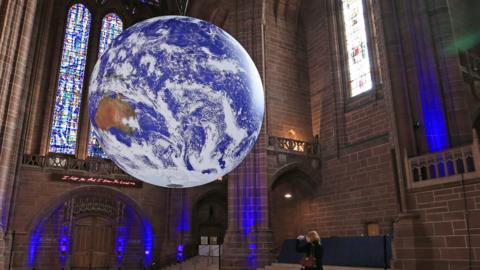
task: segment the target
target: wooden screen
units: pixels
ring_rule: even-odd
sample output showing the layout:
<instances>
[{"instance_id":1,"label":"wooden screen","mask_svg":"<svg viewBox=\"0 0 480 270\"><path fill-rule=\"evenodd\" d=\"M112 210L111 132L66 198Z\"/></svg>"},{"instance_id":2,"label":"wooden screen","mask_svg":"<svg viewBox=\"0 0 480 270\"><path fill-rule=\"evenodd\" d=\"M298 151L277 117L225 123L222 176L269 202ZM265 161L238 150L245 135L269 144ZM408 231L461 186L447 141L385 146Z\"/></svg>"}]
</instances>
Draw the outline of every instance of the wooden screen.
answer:
<instances>
[{"instance_id":1,"label":"wooden screen","mask_svg":"<svg viewBox=\"0 0 480 270\"><path fill-rule=\"evenodd\" d=\"M114 247L114 228L110 220L96 216L88 216L75 221L73 226L72 247L71 263L72 269L78 270L83 269L109 269L112 262Z\"/></svg>"}]
</instances>

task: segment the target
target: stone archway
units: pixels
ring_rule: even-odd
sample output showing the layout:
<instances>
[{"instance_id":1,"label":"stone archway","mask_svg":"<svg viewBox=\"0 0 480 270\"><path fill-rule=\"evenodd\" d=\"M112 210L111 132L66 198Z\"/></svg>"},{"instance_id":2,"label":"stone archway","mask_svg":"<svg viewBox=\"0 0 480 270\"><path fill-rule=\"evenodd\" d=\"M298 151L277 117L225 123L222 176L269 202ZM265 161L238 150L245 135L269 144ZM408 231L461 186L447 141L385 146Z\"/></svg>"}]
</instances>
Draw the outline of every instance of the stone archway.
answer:
<instances>
[{"instance_id":1,"label":"stone archway","mask_svg":"<svg viewBox=\"0 0 480 270\"><path fill-rule=\"evenodd\" d=\"M65 194L38 216L32 227L29 240L28 266L37 269L96 269L129 268L139 268L150 264L152 241L152 232L148 220L144 217L136 203L125 195L112 188L102 187L81 187Z\"/></svg>"},{"instance_id":2,"label":"stone archway","mask_svg":"<svg viewBox=\"0 0 480 270\"><path fill-rule=\"evenodd\" d=\"M297 167L293 166L287 170L280 170L280 173L276 173L269 190L270 194L269 198L271 227L273 232L274 240L277 247L281 246L284 240L293 238L309 229L307 220L310 206L310 199L314 192L315 188L309 175Z\"/></svg>"},{"instance_id":3,"label":"stone archway","mask_svg":"<svg viewBox=\"0 0 480 270\"><path fill-rule=\"evenodd\" d=\"M227 226L227 199L224 193L219 190L214 190L203 195L196 201L192 212L193 230L192 235L195 243L200 244L200 236L217 237L218 244L224 241L223 240Z\"/></svg>"}]
</instances>

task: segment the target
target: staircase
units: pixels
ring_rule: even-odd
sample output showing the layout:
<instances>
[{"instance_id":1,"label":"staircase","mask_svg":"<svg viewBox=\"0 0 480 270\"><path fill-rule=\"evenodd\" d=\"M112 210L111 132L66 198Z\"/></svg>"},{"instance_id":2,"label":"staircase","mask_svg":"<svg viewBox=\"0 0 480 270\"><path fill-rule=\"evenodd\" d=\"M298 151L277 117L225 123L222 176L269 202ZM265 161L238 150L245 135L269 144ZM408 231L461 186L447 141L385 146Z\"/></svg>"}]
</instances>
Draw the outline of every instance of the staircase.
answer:
<instances>
[{"instance_id":1,"label":"staircase","mask_svg":"<svg viewBox=\"0 0 480 270\"><path fill-rule=\"evenodd\" d=\"M181 263L175 264L161 269L164 270L218 270L219 266L218 257L213 257L198 256L191 258Z\"/></svg>"}]
</instances>

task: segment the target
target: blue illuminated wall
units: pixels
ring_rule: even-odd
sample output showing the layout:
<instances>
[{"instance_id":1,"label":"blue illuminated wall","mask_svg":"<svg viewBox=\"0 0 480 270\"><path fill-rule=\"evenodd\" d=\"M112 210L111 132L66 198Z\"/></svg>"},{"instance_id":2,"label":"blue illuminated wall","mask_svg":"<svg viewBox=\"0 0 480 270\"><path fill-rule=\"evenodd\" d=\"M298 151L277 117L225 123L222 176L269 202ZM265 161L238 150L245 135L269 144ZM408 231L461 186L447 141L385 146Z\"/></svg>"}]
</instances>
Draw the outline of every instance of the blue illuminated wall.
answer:
<instances>
[{"instance_id":1,"label":"blue illuminated wall","mask_svg":"<svg viewBox=\"0 0 480 270\"><path fill-rule=\"evenodd\" d=\"M428 151L431 152L436 152L448 149L449 143L447 127L447 123L439 81L431 65L428 66L418 72L419 84L420 89L419 90L422 108L423 124L423 132L427 143Z\"/></svg>"},{"instance_id":2,"label":"blue illuminated wall","mask_svg":"<svg viewBox=\"0 0 480 270\"><path fill-rule=\"evenodd\" d=\"M125 217L121 217L118 222L116 231L115 236L115 254L117 263L120 268L123 262L128 241L131 231L132 223L135 219L135 215L133 211L127 208L126 215Z\"/></svg>"},{"instance_id":3,"label":"blue illuminated wall","mask_svg":"<svg viewBox=\"0 0 480 270\"><path fill-rule=\"evenodd\" d=\"M28 262L28 266L31 268L35 267L35 264L39 246L41 242L43 230L43 224L40 224L35 228L30 237L29 246Z\"/></svg>"},{"instance_id":4,"label":"blue illuminated wall","mask_svg":"<svg viewBox=\"0 0 480 270\"><path fill-rule=\"evenodd\" d=\"M138 216L138 217L142 227L143 255L143 264L146 268L152 264L154 237L153 231L151 225L149 221L144 215ZM129 216L124 224L125 228L125 232L122 234L117 234L118 236L116 240L118 245L117 244L117 248L123 244L125 247L128 241L129 230L131 226L130 222L134 220L136 215L139 214L130 208L127 208L127 212ZM121 260L124 258L118 258L117 256L117 260ZM124 250L123 252L122 257L124 254Z\"/></svg>"},{"instance_id":5,"label":"blue illuminated wall","mask_svg":"<svg viewBox=\"0 0 480 270\"><path fill-rule=\"evenodd\" d=\"M143 233L144 253L144 266L150 266L152 262L153 237L154 239L153 232L151 226L148 221L144 218L143 229Z\"/></svg>"},{"instance_id":6,"label":"blue illuminated wall","mask_svg":"<svg viewBox=\"0 0 480 270\"><path fill-rule=\"evenodd\" d=\"M419 114L421 131L427 145L428 152L436 152L445 150L449 148L449 142L448 125L445 108L442 85L442 79L439 74L438 68L441 63L437 63L430 39L431 32L429 28L429 23L423 18L410 21L412 29L417 29L410 31L413 43L412 51L414 59L415 71L412 75L416 77L418 88L418 94L420 109Z\"/></svg>"},{"instance_id":7,"label":"blue illuminated wall","mask_svg":"<svg viewBox=\"0 0 480 270\"><path fill-rule=\"evenodd\" d=\"M62 224L60 228L59 242L58 244L59 252L59 256L62 268L65 267L69 252L70 240L70 229L68 224Z\"/></svg>"},{"instance_id":8,"label":"blue illuminated wall","mask_svg":"<svg viewBox=\"0 0 480 270\"><path fill-rule=\"evenodd\" d=\"M243 189L244 192L241 198L242 218L241 222L242 240L247 243L248 253L247 261L249 269L257 269L257 247L256 230L256 226L261 223L261 217L259 211L259 206L261 205L260 196L256 195L255 189L257 177L254 173L252 176L247 177L243 183L244 186Z\"/></svg>"},{"instance_id":9,"label":"blue illuminated wall","mask_svg":"<svg viewBox=\"0 0 480 270\"><path fill-rule=\"evenodd\" d=\"M115 238L115 249L117 264L120 265L122 264L124 253L125 255L125 250L127 239L127 229L126 225L122 224L117 227L117 230Z\"/></svg>"},{"instance_id":10,"label":"blue illuminated wall","mask_svg":"<svg viewBox=\"0 0 480 270\"><path fill-rule=\"evenodd\" d=\"M191 213L190 208L190 202L187 190L175 190L174 192L176 200L173 200L178 204L174 207L177 209L175 217L175 228L177 235L176 256L176 260L180 262L185 259L184 254L184 250L187 239L184 237L189 233L190 229L190 217Z\"/></svg>"},{"instance_id":11,"label":"blue illuminated wall","mask_svg":"<svg viewBox=\"0 0 480 270\"><path fill-rule=\"evenodd\" d=\"M190 229L190 220L189 215L190 217L189 200L187 194L185 190L181 190L180 200L177 200L181 203L180 208L180 210L177 219L177 223L176 227L177 231L178 232L182 234L188 232Z\"/></svg>"}]
</instances>

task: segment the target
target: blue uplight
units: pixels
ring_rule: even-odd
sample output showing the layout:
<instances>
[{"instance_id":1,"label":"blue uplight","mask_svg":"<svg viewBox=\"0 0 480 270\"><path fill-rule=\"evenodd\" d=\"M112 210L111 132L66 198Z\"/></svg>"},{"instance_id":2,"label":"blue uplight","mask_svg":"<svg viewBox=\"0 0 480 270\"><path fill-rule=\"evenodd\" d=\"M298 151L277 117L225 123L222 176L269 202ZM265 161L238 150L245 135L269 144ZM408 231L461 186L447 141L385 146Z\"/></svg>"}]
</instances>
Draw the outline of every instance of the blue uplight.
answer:
<instances>
[{"instance_id":1,"label":"blue uplight","mask_svg":"<svg viewBox=\"0 0 480 270\"><path fill-rule=\"evenodd\" d=\"M184 258L184 246L183 244L179 244L178 246L177 244L177 248L176 259L178 262L182 262Z\"/></svg>"},{"instance_id":2,"label":"blue uplight","mask_svg":"<svg viewBox=\"0 0 480 270\"><path fill-rule=\"evenodd\" d=\"M153 233L150 225L146 219L143 220L144 223L143 226L143 232L144 252L144 266L150 266L152 258L153 238Z\"/></svg>"},{"instance_id":3,"label":"blue uplight","mask_svg":"<svg viewBox=\"0 0 480 270\"><path fill-rule=\"evenodd\" d=\"M116 239L115 244L117 256L117 261L118 265L121 265L123 258L125 249L127 233L127 229L126 229L125 225L119 225L117 229Z\"/></svg>"},{"instance_id":4,"label":"blue uplight","mask_svg":"<svg viewBox=\"0 0 480 270\"><path fill-rule=\"evenodd\" d=\"M62 267L64 267L67 259L69 246L69 226L66 224L65 224L61 226L61 228L59 240L59 250L60 254L59 256Z\"/></svg>"},{"instance_id":5,"label":"blue uplight","mask_svg":"<svg viewBox=\"0 0 480 270\"><path fill-rule=\"evenodd\" d=\"M255 196L253 188L256 184L256 177L249 177L244 184L244 192L241 206L243 210L241 226L242 236L244 241L248 243L247 245L248 249L248 254L247 261L249 269L257 269L257 254L256 231L256 226L260 223L260 219L259 215L258 208L261 204L259 196Z\"/></svg>"},{"instance_id":6,"label":"blue uplight","mask_svg":"<svg viewBox=\"0 0 480 270\"><path fill-rule=\"evenodd\" d=\"M179 215L178 217L177 215L177 231L180 233L188 232L190 229L190 221L189 217L190 213L188 206L188 202L187 201L188 199L185 193L185 191L182 191L183 193L181 197L181 209Z\"/></svg>"},{"instance_id":7,"label":"blue uplight","mask_svg":"<svg viewBox=\"0 0 480 270\"><path fill-rule=\"evenodd\" d=\"M35 267L35 264L38 246L41 240L43 231L43 225L38 225L35 229L31 235L30 240L29 246L28 265L31 268Z\"/></svg>"}]
</instances>

